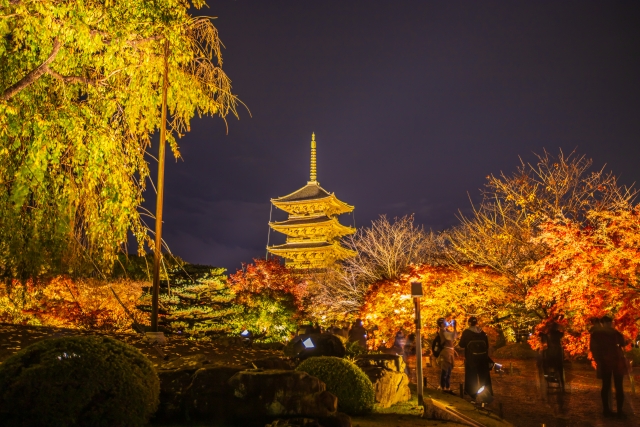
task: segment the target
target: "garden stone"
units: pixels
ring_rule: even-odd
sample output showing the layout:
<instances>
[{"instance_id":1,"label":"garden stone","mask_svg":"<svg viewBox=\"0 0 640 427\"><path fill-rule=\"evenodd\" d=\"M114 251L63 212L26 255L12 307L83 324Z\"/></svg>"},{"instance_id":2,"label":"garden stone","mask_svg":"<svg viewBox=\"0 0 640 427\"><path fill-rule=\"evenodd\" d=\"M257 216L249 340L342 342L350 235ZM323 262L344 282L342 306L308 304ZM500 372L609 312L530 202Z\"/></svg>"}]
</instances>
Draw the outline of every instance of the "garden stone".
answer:
<instances>
[{"instance_id":1,"label":"garden stone","mask_svg":"<svg viewBox=\"0 0 640 427\"><path fill-rule=\"evenodd\" d=\"M248 421L281 417L293 417L300 416L316 418L335 415L337 408L337 398L326 390L325 384L318 379L300 371L280 370L248 370L236 373L227 383L233 388L233 395L241 401L236 404L243 409L236 415Z\"/></svg>"},{"instance_id":2,"label":"garden stone","mask_svg":"<svg viewBox=\"0 0 640 427\"><path fill-rule=\"evenodd\" d=\"M157 420L167 421L181 418L185 415L184 397L187 390L191 384L196 371L209 363L205 356L201 354L196 354L173 359L163 364L158 372L160 383L159 407L154 417Z\"/></svg>"},{"instance_id":3,"label":"garden stone","mask_svg":"<svg viewBox=\"0 0 640 427\"><path fill-rule=\"evenodd\" d=\"M234 410L243 408L235 406L239 404L234 395L233 388L228 384L228 380L244 368L236 366L213 365L199 369L195 372L193 379L185 395L185 408L189 416L194 419L213 420L219 421L222 424L235 416Z\"/></svg>"},{"instance_id":4,"label":"garden stone","mask_svg":"<svg viewBox=\"0 0 640 427\"><path fill-rule=\"evenodd\" d=\"M384 368L393 371L404 373L406 368L406 365L402 356L393 354L369 354L367 355L361 355L356 357L355 364L361 368L374 367Z\"/></svg>"},{"instance_id":5,"label":"garden stone","mask_svg":"<svg viewBox=\"0 0 640 427\"><path fill-rule=\"evenodd\" d=\"M409 388L409 380L407 376L404 372L400 372L382 367L374 366L361 368L369 378L374 386L375 396L375 402L385 408L389 407L397 403L406 401L411 398L411 392Z\"/></svg>"}]
</instances>

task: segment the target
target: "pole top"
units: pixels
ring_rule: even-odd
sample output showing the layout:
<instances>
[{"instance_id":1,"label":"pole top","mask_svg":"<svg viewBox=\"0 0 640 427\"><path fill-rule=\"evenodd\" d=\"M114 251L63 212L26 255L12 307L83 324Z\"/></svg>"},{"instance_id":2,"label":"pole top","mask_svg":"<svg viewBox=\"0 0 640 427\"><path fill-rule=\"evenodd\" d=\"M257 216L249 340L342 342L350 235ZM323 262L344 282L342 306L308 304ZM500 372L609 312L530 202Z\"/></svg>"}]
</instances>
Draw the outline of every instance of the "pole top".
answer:
<instances>
[{"instance_id":1,"label":"pole top","mask_svg":"<svg viewBox=\"0 0 640 427\"><path fill-rule=\"evenodd\" d=\"M311 148L311 154L310 177L310 183L317 183L316 160L316 146L315 133L312 133Z\"/></svg>"},{"instance_id":2,"label":"pole top","mask_svg":"<svg viewBox=\"0 0 640 427\"><path fill-rule=\"evenodd\" d=\"M411 283L411 296L414 298L419 298L423 296L422 282L415 281Z\"/></svg>"}]
</instances>

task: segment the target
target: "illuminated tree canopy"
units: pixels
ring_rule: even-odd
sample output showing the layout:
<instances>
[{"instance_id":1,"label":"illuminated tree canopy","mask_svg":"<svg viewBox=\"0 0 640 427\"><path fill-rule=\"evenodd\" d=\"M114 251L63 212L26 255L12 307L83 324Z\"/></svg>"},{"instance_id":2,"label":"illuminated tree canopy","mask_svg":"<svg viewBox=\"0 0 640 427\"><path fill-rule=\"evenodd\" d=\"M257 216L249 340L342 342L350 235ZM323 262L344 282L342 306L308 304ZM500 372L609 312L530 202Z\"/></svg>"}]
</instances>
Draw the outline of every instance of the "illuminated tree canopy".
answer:
<instances>
[{"instance_id":1,"label":"illuminated tree canopy","mask_svg":"<svg viewBox=\"0 0 640 427\"><path fill-rule=\"evenodd\" d=\"M253 264L244 264L242 269L229 276L229 288L236 293L236 303L243 306L243 311L233 319L234 327L238 328L237 332L248 329L255 334L257 338L269 341L282 341L289 338L291 333L295 333L297 329L297 322L305 318L307 290L307 284L303 277L294 270L282 265L278 258L266 259L255 259Z\"/></svg>"},{"instance_id":2,"label":"illuminated tree canopy","mask_svg":"<svg viewBox=\"0 0 640 427\"><path fill-rule=\"evenodd\" d=\"M617 328L623 332L629 341L637 337L640 318L640 204L632 208L616 211L598 212L592 211L588 213L589 225L585 226L565 218L557 218L544 224L536 241L553 249L543 258L527 267L522 274L524 278L535 281L536 285L529 293L526 301L528 306L545 308L546 316L536 329L543 332L549 322L559 322L570 332L565 337L567 348L572 354L586 353L588 346L588 332L591 318L609 315L615 318ZM534 335L533 344L539 345Z\"/></svg>"},{"instance_id":3,"label":"illuminated tree canopy","mask_svg":"<svg viewBox=\"0 0 640 427\"><path fill-rule=\"evenodd\" d=\"M443 232L436 238L419 240L420 232L404 227L415 241L412 250L427 255L424 259L406 261L403 251L391 250L387 260L371 263L383 272L385 266L401 262L405 270L391 278L380 276L375 280L363 280L365 275L352 272L348 264L337 274L321 283L326 289L317 297L326 312L343 309L365 319L369 327L378 326L377 338L389 345L398 329L412 329L413 307L410 295L410 281L422 281L425 295L420 301L424 318L434 320L442 316L463 322L470 316L476 316L510 340L529 338L529 342L536 348L540 347L539 333L547 333L549 324L556 322L565 330L565 344L570 355L587 354L590 322L591 317L612 316L630 341L638 335L640 320L640 207L632 205L637 191L619 185L615 176L602 170L591 171L592 161L576 155L554 157L545 152L535 164L522 164L514 175L489 176L482 200L469 217L462 217L458 226ZM381 227L375 221L370 229L362 229L351 239L358 244L362 254L353 260L359 268L373 270L361 259L368 254L368 246L380 250L393 247L380 238L368 239Z\"/></svg>"},{"instance_id":4,"label":"illuminated tree canopy","mask_svg":"<svg viewBox=\"0 0 640 427\"><path fill-rule=\"evenodd\" d=\"M7 279L23 279L61 272L77 272L81 264L104 270L110 267L118 251L126 247L129 232L134 235L141 249L149 236L140 209L149 172L146 155L153 134L159 128L164 44L168 41L170 47L168 105L170 115L168 140L175 155L180 156L176 139L189 129L189 122L196 115L235 115L236 99L231 92L230 81L222 70L221 44L210 18L190 16L190 6L203 7L204 1L163 0L151 2L140 0L113 1L1 0L0 9L0 275Z\"/></svg>"},{"instance_id":5,"label":"illuminated tree canopy","mask_svg":"<svg viewBox=\"0 0 640 427\"><path fill-rule=\"evenodd\" d=\"M506 280L499 274L486 267L466 266L462 267L436 266L423 265L413 268L411 272L395 280L386 280L374 284L367 294L365 302L359 314L370 325L378 326L377 336L380 341L388 346L393 345L393 338L398 330L413 330L415 326L413 301L411 297L411 281L418 281L422 283L424 296L419 300L427 334L435 328L435 321L440 317L456 319L462 326L469 315L477 316L485 322L490 320L502 311L501 306L509 297L504 293Z\"/></svg>"}]
</instances>

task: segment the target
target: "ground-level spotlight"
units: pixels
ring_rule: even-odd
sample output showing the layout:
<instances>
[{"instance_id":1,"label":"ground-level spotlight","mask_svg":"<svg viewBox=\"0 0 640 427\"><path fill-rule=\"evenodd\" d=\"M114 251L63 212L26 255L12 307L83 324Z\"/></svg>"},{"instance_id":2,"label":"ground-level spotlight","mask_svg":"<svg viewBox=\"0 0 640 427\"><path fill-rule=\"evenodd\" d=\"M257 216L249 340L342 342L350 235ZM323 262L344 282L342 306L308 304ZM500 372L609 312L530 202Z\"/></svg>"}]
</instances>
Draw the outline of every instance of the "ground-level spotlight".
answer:
<instances>
[{"instance_id":1,"label":"ground-level spotlight","mask_svg":"<svg viewBox=\"0 0 640 427\"><path fill-rule=\"evenodd\" d=\"M253 335L249 330L246 329L240 333L241 339L242 339L242 343L248 346L250 346L252 345Z\"/></svg>"},{"instance_id":2,"label":"ground-level spotlight","mask_svg":"<svg viewBox=\"0 0 640 427\"><path fill-rule=\"evenodd\" d=\"M476 394L475 400L477 405L478 404L483 407L486 405L491 403L494 399L489 389L484 386L481 386L478 390Z\"/></svg>"},{"instance_id":3,"label":"ground-level spotlight","mask_svg":"<svg viewBox=\"0 0 640 427\"><path fill-rule=\"evenodd\" d=\"M311 338L310 337L308 338L302 342L305 348L306 349L310 349L315 348L315 346Z\"/></svg>"}]
</instances>

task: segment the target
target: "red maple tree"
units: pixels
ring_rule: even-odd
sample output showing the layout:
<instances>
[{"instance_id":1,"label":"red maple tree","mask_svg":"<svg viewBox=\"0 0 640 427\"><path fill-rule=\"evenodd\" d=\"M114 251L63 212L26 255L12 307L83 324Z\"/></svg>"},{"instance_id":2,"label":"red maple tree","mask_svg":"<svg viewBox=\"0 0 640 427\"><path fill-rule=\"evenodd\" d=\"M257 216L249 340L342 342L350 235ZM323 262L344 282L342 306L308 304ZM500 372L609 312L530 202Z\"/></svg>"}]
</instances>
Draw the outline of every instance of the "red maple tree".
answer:
<instances>
[{"instance_id":1,"label":"red maple tree","mask_svg":"<svg viewBox=\"0 0 640 427\"><path fill-rule=\"evenodd\" d=\"M545 223L537 239L552 249L546 256L525 269L522 274L537 281L527 296L526 302L529 307L542 307L547 315L536 329L542 333L550 322L558 322L566 329L565 348L571 355L588 353L590 318L609 315L613 317L619 330L630 340L637 336L640 317L640 204L633 208L616 211L589 211L586 226L560 217ZM530 341L534 348L541 346L536 333Z\"/></svg>"}]
</instances>

